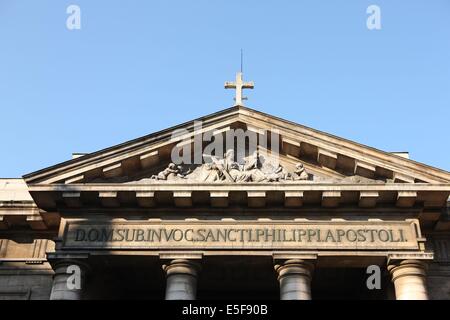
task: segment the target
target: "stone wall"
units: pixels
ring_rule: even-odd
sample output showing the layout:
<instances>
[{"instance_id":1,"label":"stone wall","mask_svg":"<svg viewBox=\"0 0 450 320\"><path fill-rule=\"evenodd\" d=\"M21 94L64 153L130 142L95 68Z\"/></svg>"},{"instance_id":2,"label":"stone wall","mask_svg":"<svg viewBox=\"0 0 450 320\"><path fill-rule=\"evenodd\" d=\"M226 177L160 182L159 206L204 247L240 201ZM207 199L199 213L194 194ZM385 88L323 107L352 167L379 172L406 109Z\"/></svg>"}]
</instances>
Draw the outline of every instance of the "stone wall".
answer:
<instances>
[{"instance_id":1,"label":"stone wall","mask_svg":"<svg viewBox=\"0 0 450 320\"><path fill-rule=\"evenodd\" d=\"M49 300L52 284L53 271L48 263L36 264L28 264L24 262L4 262L0 264L0 300Z\"/></svg>"},{"instance_id":2,"label":"stone wall","mask_svg":"<svg viewBox=\"0 0 450 320\"><path fill-rule=\"evenodd\" d=\"M52 286L53 271L49 264L45 263L37 265L31 264L27 264L23 262L3 262L0 266L0 300L45 300L49 299Z\"/></svg>"},{"instance_id":3,"label":"stone wall","mask_svg":"<svg viewBox=\"0 0 450 320\"><path fill-rule=\"evenodd\" d=\"M46 251L54 251L54 242L47 239L33 239L32 235L24 232L23 236L10 237L10 239L0 239L0 300L22 300L35 299L42 300L49 299L51 290L52 283L53 271L50 265L46 260Z\"/></svg>"}]
</instances>

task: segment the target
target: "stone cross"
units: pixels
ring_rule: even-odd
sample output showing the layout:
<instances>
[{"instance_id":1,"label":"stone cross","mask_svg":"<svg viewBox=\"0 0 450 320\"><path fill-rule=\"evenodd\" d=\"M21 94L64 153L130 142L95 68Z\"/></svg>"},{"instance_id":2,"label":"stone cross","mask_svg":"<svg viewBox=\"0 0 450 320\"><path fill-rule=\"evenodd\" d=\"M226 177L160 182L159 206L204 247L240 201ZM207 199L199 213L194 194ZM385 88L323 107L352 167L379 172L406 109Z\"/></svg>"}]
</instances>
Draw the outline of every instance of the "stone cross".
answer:
<instances>
[{"instance_id":1,"label":"stone cross","mask_svg":"<svg viewBox=\"0 0 450 320\"><path fill-rule=\"evenodd\" d=\"M225 89L236 89L235 102L236 105L243 105L243 100L246 100L247 98L242 96L242 90L245 89L251 89L255 88L253 82L244 82L242 78L242 72L238 72L236 75L236 81L234 82L225 82Z\"/></svg>"}]
</instances>

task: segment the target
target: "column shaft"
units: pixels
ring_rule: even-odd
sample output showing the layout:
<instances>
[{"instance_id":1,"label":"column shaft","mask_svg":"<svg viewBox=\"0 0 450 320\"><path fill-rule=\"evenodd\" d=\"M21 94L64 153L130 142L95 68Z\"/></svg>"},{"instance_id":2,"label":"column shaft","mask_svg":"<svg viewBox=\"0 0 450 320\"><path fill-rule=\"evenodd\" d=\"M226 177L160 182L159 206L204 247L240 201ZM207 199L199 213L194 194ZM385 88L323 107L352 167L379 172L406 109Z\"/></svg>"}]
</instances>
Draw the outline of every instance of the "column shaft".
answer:
<instances>
[{"instance_id":1,"label":"column shaft","mask_svg":"<svg viewBox=\"0 0 450 320\"><path fill-rule=\"evenodd\" d=\"M53 280L52 291L51 290L50 300L82 300L82 293L84 289L87 267L83 264L79 262L75 261L62 261L56 263L53 268L55 272Z\"/></svg>"},{"instance_id":2,"label":"column shaft","mask_svg":"<svg viewBox=\"0 0 450 320\"><path fill-rule=\"evenodd\" d=\"M280 284L280 300L311 300L311 280L313 268L313 264L310 263L303 260L287 260L281 265L276 265L275 268L278 274L278 280Z\"/></svg>"},{"instance_id":3,"label":"column shaft","mask_svg":"<svg viewBox=\"0 0 450 320\"><path fill-rule=\"evenodd\" d=\"M200 268L198 264L192 261L181 259L173 260L167 265L164 265L163 268L166 273L166 289L165 300L195 300L197 288L197 277Z\"/></svg>"}]
</instances>

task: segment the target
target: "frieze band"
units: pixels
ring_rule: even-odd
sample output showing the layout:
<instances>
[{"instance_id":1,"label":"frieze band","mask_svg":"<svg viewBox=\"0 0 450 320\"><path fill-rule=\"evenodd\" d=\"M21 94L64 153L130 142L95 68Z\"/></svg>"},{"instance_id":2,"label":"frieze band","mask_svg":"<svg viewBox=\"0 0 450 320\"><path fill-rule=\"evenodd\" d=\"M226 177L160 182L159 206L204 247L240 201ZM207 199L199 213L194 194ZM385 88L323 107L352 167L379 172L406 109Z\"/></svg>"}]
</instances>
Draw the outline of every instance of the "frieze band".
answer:
<instances>
[{"instance_id":1,"label":"frieze band","mask_svg":"<svg viewBox=\"0 0 450 320\"><path fill-rule=\"evenodd\" d=\"M68 221L63 237L63 246L67 248L95 248L124 249L128 248L147 249L181 248L224 249L318 249L322 248L331 249L335 248L360 249L417 249L418 246L414 223L410 221L360 223L351 221L327 222L322 221L312 222L262 222L258 221L250 222L219 222L215 221L141 222L86 223Z\"/></svg>"}]
</instances>

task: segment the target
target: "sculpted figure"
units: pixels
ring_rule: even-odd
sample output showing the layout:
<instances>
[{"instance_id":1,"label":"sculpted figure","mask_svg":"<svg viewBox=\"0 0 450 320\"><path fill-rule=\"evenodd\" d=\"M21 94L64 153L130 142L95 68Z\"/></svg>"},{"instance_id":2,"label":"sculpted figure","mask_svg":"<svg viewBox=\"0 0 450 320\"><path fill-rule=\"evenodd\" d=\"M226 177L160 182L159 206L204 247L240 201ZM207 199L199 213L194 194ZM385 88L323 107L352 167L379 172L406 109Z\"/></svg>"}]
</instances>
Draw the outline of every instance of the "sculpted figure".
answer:
<instances>
[{"instance_id":1,"label":"sculpted figure","mask_svg":"<svg viewBox=\"0 0 450 320\"><path fill-rule=\"evenodd\" d=\"M205 163L204 168L204 172L202 177L201 178L202 181L209 182L213 182L220 181L221 179L221 173L219 169L215 163Z\"/></svg>"},{"instance_id":2,"label":"sculpted figure","mask_svg":"<svg viewBox=\"0 0 450 320\"><path fill-rule=\"evenodd\" d=\"M224 158L222 161L224 178L228 181L230 180L232 181L236 181L240 175L239 165L238 163L234 161L234 149L230 149L225 153Z\"/></svg>"},{"instance_id":3,"label":"sculpted figure","mask_svg":"<svg viewBox=\"0 0 450 320\"><path fill-rule=\"evenodd\" d=\"M248 158L243 168L243 171L241 171L236 181L239 182L259 182L267 180L267 179L264 173L260 170L259 165L259 157L257 151L255 150L252 155Z\"/></svg>"},{"instance_id":4,"label":"sculpted figure","mask_svg":"<svg viewBox=\"0 0 450 320\"><path fill-rule=\"evenodd\" d=\"M235 181L240 172L238 163L234 161L234 151L230 148L224 155L223 159L218 159L214 156L209 156L212 162L205 163L202 167L201 181L211 182L220 181L231 182Z\"/></svg>"},{"instance_id":5,"label":"sculpted figure","mask_svg":"<svg viewBox=\"0 0 450 320\"><path fill-rule=\"evenodd\" d=\"M281 165L282 164L278 164L278 166L273 172L266 175L268 181L270 182L274 182L282 180L286 180L291 177L290 176L286 171Z\"/></svg>"},{"instance_id":6,"label":"sculpted figure","mask_svg":"<svg viewBox=\"0 0 450 320\"><path fill-rule=\"evenodd\" d=\"M309 178L309 176L305 170L304 165L301 163L297 163L295 167L295 169L291 176L292 180L296 181L301 180L308 180Z\"/></svg>"},{"instance_id":7,"label":"sculpted figure","mask_svg":"<svg viewBox=\"0 0 450 320\"><path fill-rule=\"evenodd\" d=\"M177 177L185 178L184 177L180 172L181 172L180 168L173 163L170 163L167 168L160 172L156 175L152 175L150 179L161 180L171 180Z\"/></svg>"}]
</instances>

